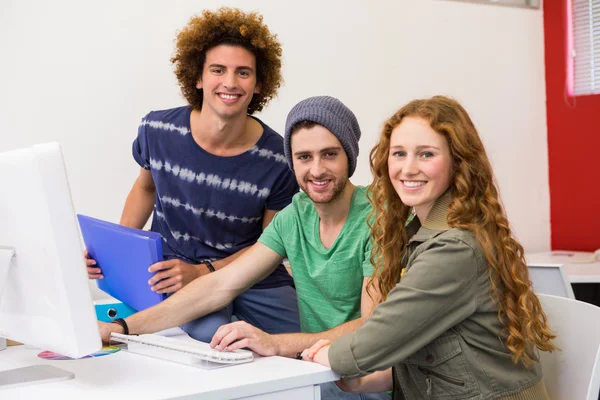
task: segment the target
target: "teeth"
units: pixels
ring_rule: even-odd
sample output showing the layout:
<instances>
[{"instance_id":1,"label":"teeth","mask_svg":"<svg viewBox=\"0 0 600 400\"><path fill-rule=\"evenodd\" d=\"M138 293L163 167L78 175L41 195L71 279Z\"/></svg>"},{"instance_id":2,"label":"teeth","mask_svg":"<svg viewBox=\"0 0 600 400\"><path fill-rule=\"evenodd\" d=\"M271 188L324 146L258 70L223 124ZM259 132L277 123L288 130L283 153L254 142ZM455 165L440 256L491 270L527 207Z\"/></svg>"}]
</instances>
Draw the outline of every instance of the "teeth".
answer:
<instances>
[{"instance_id":1,"label":"teeth","mask_svg":"<svg viewBox=\"0 0 600 400\"><path fill-rule=\"evenodd\" d=\"M425 185L426 182L420 181L404 181L404 185L408 187L417 187Z\"/></svg>"},{"instance_id":2,"label":"teeth","mask_svg":"<svg viewBox=\"0 0 600 400\"><path fill-rule=\"evenodd\" d=\"M323 185L327 184L328 181L313 181L312 180L313 184L320 186L324 186Z\"/></svg>"},{"instance_id":3,"label":"teeth","mask_svg":"<svg viewBox=\"0 0 600 400\"><path fill-rule=\"evenodd\" d=\"M222 93L218 95L221 96L219 97L226 99L234 99L238 97L238 95L232 94L224 94Z\"/></svg>"}]
</instances>

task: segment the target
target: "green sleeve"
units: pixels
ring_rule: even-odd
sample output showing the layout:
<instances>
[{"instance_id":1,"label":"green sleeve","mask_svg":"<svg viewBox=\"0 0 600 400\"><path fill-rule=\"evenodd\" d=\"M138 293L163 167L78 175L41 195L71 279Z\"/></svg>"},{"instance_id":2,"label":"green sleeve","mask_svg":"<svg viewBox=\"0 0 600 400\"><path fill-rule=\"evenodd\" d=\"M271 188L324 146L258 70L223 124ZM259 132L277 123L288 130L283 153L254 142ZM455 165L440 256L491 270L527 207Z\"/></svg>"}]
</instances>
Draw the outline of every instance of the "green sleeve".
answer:
<instances>
[{"instance_id":1,"label":"green sleeve","mask_svg":"<svg viewBox=\"0 0 600 400\"><path fill-rule=\"evenodd\" d=\"M278 212L260 236L258 242L268 247L280 255L281 257L286 258L287 254L284 243L285 243L285 230L281 228L286 225L285 222L290 206L289 206Z\"/></svg>"},{"instance_id":2,"label":"green sleeve","mask_svg":"<svg viewBox=\"0 0 600 400\"><path fill-rule=\"evenodd\" d=\"M363 272L363 276L365 277L369 277L373 274L374 270L374 268L372 264L370 259L372 246L371 240L369 237L365 246L364 253L364 260L362 266Z\"/></svg>"}]
</instances>

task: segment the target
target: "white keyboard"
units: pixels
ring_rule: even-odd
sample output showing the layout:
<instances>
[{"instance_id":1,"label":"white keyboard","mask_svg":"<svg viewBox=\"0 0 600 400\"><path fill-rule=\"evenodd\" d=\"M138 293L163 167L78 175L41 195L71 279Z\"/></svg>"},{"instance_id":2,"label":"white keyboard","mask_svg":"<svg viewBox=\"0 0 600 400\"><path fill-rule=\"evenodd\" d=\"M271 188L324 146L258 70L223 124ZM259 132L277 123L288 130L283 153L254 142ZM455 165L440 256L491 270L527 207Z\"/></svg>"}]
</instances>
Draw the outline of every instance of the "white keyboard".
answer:
<instances>
[{"instance_id":1,"label":"white keyboard","mask_svg":"<svg viewBox=\"0 0 600 400\"><path fill-rule=\"evenodd\" d=\"M225 351L220 351L213 349L206 343L198 341L184 340L154 334L132 335L126 335L115 333L111 333L111 341L113 340L128 345L124 349L137 353L168 360L191 365L209 367L210 365L205 363L232 364L236 364L245 363L253 361L253 352L245 350Z\"/></svg>"}]
</instances>

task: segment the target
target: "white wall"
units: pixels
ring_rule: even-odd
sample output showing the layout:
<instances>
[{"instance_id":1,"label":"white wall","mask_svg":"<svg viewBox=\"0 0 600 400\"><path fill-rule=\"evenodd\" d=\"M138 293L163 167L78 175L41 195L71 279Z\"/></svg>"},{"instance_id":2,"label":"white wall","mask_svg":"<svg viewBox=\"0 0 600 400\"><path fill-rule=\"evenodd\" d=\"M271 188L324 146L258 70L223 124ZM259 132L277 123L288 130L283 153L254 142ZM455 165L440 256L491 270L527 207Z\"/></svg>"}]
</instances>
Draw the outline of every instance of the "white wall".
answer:
<instances>
[{"instance_id":1,"label":"white wall","mask_svg":"<svg viewBox=\"0 0 600 400\"><path fill-rule=\"evenodd\" d=\"M305 0L300 2L247 0L230 2L225 5L260 11L272 31L277 33L284 47L284 88L260 117L281 133L287 112L298 101L309 96L327 94L339 97L356 113L364 131L355 183L365 184L370 181L367 156L386 117L413 98L445 93L459 99L471 114L482 135L493 162L509 217L517 234L528 251L549 250L550 238L542 11L435 0L372 1L356 0ZM0 151L57 139L63 145L76 211L118 222L123 202L139 170L131 155L131 144L136 135L138 122L149 110L168 108L183 104L170 63L176 32L203 8L215 9L224 3L215 0L193 1L106 0L101 2L74 0L2 0L0 7Z\"/></svg>"}]
</instances>

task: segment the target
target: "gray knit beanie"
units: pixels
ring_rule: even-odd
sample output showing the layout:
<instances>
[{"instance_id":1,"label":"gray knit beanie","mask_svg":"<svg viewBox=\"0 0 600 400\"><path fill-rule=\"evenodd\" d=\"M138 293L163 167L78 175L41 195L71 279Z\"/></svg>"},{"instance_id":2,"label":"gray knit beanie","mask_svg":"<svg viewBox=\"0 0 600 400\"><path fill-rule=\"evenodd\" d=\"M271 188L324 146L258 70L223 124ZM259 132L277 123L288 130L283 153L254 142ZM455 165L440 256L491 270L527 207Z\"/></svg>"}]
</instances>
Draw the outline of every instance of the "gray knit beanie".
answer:
<instances>
[{"instance_id":1,"label":"gray knit beanie","mask_svg":"<svg viewBox=\"0 0 600 400\"><path fill-rule=\"evenodd\" d=\"M289 113L286 119L284 141L284 152L290 167L293 170L291 146L291 131L293 126L298 123L304 121L310 121L323 126L333 133L340 142L348 158L349 166L349 177L353 175L356 167L356 163L359 152L358 142L361 135L360 127L354 113L339 100L329 96L318 96L305 99L296 104Z\"/></svg>"}]
</instances>

